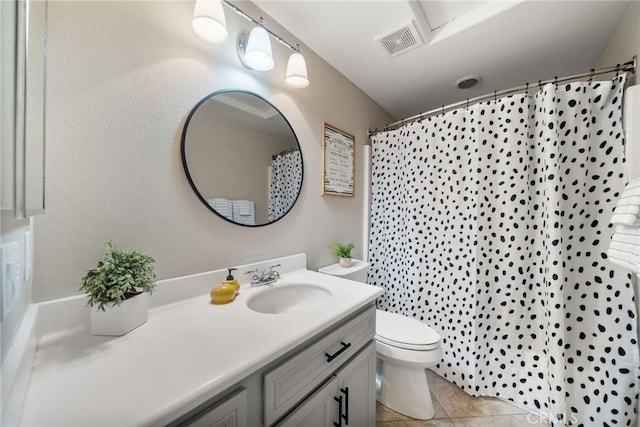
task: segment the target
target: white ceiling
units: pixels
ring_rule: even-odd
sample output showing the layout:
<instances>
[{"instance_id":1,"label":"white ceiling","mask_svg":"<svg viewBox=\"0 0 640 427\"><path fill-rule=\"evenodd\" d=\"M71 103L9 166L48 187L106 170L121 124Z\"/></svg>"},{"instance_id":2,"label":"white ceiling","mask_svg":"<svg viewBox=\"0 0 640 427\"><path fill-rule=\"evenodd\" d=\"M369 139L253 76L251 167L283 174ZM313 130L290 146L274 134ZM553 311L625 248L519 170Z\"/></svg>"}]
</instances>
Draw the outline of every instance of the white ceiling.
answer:
<instances>
[{"instance_id":1,"label":"white ceiling","mask_svg":"<svg viewBox=\"0 0 640 427\"><path fill-rule=\"evenodd\" d=\"M255 0L259 7L359 87L383 108L397 118L406 117L444 105L530 82L587 71L596 65L603 51L631 2L627 1L475 1L343 0ZM375 39L409 23L414 24L424 44L392 58ZM472 89L461 90L454 85L458 79L470 75L482 76L480 83ZM309 69L309 79L313 85L313 70Z\"/></svg>"}]
</instances>

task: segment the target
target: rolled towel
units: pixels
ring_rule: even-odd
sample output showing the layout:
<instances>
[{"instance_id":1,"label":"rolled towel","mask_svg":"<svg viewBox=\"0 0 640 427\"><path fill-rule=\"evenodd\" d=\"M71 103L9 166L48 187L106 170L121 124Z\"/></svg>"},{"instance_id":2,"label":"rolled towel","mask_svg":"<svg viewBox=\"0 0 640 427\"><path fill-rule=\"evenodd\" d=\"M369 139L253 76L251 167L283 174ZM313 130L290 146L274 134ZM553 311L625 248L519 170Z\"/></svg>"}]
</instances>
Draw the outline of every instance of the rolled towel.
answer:
<instances>
[{"instance_id":1,"label":"rolled towel","mask_svg":"<svg viewBox=\"0 0 640 427\"><path fill-rule=\"evenodd\" d=\"M609 261L613 263L631 271L637 274L640 274L640 266L637 262L629 261L626 257L625 253L621 253L614 249L608 249L607 254Z\"/></svg>"},{"instance_id":2,"label":"rolled towel","mask_svg":"<svg viewBox=\"0 0 640 427\"><path fill-rule=\"evenodd\" d=\"M636 236L640 236L640 227L633 226L617 225L615 228L615 233L618 234L632 235Z\"/></svg>"},{"instance_id":3,"label":"rolled towel","mask_svg":"<svg viewBox=\"0 0 640 427\"><path fill-rule=\"evenodd\" d=\"M626 234L617 232L613 234L611 243L617 242L634 245L638 248L638 252L640 253L640 235Z\"/></svg>"},{"instance_id":4,"label":"rolled towel","mask_svg":"<svg viewBox=\"0 0 640 427\"><path fill-rule=\"evenodd\" d=\"M624 213L618 214L615 213L611 216L610 223L614 224L618 224L632 226L640 226L640 219L637 215L633 214L628 214Z\"/></svg>"},{"instance_id":5,"label":"rolled towel","mask_svg":"<svg viewBox=\"0 0 640 427\"><path fill-rule=\"evenodd\" d=\"M638 197L640 194L640 178L637 178L627 183L614 209L614 212L610 220L610 223L634 226L640 226L640 209Z\"/></svg>"},{"instance_id":6,"label":"rolled towel","mask_svg":"<svg viewBox=\"0 0 640 427\"><path fill-rule=\"evenodd\" d=\"M231 200L224 198L210 198L212 199L207 199L207 203L219 214L228 219L233 219L233 206Z\"/></svg>"},{"instance_id":7,"label":"rolled towel","mask_svg":"<svg viewBox=\"0 0 640 427\"><path fill-rule=\"evenodd\" d=\"M624 242L616 241L611 241L609 248L625 254L625 258L630 262L640 262L640 246Z\"/></svg>"},{"instance_id":8,"label":"rolled towel","mask_svg":"<svg viewBox=\"0 0 640 427\"><path fill-rule=\"evenodd\" d=\"M635 198L640 197L640 186L635 187L627 188L620 194L620 199L633 198Z\"/></svg>"},{"instance_id":9,"label":"rolled towel","mask_svg":"<svg viewBox=\"0 0 640 427\"><path fill-rule=\"evenodd\" d=\"M614 212L616 214L630 214L638 216L638 214L640 211L640 204L620 204L620 203L615 207Z\"/></svg>"}]
</instances>

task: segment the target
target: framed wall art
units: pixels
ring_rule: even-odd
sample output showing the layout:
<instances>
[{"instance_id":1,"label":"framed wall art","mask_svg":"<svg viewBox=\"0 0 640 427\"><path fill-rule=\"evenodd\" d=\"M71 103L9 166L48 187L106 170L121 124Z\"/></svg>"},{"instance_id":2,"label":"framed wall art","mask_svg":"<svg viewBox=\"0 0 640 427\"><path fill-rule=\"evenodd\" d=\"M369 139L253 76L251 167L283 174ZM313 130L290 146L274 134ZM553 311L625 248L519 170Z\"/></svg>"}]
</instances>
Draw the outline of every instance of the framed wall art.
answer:
<instances>
[{"instance_id":1,"label":"framed wall art","mask_svg":"<svg viewBox=\"0 0 640 427\"><path fill-rule=\"evenodd\" d=\"M322 143L322 195L330 195L354 197L355 155L355 141L354 136L335 127L323 122Z\"/></svg>"}]
</instances>

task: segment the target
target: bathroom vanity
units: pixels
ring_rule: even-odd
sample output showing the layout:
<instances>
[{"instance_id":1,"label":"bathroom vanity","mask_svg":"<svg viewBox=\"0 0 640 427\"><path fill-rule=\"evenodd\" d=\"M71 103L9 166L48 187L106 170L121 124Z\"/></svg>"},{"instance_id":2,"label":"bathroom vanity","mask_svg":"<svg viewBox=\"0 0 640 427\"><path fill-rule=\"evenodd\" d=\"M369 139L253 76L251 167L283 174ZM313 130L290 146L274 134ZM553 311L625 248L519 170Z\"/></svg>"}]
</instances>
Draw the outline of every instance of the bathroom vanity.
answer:
<instances>
[{"instance_id":1,"label":"bathroom vanity","mask_svg":"<svg viewBox=\"0 0 640 427\"><path fill-rule=\"evenodd\" d=\"M209 426L332 425L373 425L375 421L375 310L372 303L383 291L378 288L306 270L306 255L294 256L238 267L241 290L233 303L218 306L209 304L209 289L224 279L226 271L222 270L162 281L152 296L148 323L122 337L99 337L90 335L84 296L43 303L39 308L40 340L20 425L182 425ZM280 263L281 279L273 285L251 288L244 273L254 269L264 269Z\"/></svg>"}]
</instances>

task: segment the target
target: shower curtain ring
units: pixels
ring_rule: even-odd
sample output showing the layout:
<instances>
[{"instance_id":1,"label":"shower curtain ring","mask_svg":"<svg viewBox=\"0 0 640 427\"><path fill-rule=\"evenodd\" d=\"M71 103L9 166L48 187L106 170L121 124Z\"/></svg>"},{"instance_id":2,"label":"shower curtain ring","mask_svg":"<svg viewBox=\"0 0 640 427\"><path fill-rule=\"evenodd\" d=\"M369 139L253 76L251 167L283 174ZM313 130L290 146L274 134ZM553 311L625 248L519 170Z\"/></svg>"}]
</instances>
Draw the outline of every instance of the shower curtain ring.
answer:
<instances>
[{"instance_id":1,"label":"shower curtain ring","mask_svg":"<svg viewBox=\"0 0 640 427\"><path fill-rule=\"evenodd\" d=\"M617 78L619 74L620 65L619 62L616 66L616 70L615 70L616 72L615 77Z\"/></svg>"},{"instance_id":2,"label":"shower curtain ring","mask_svg":"<svg viewBox=\"0 0 640 427\"><path fill-rule=\"evenodd\" d=\"M529 84L528 81L526 84L525 93L528 97Z\"/></svg>"},{"instance_id":3,"label":"shower curtain ring","mask_svg":"<svg viewBox=\"0 0 640 427\"><path fill-rule=\"evenodd\" d=\"M589 80L587 80L591 83L593 81L594 73L595 75L595 70L593 67L590 71L590 73Z\"/></svg>"},{"instance_id":4,"label":"shower curtain ring","mask_svg":"<svg viewBox=\"0 0 640 427\"><path fill-rule=\"evenodd\" d=\"M539 87L540 89L542 86L541 80L538 81Z\"/></svg>"},{"instance_id":5,"label":"shower curtain ring","mask_svg":"<svg viewBox=\"0 0 640 427\"><path fill-rule=\"evenodd\" d=\"M558 78L559 77L555 76L554 81L555 88L557 91L558 87Z\"/></svg>"},{"instance_id":6,"label":"shower curtain ring","mask_svg":"<svg viewBox=\"0 0 640 427\"><path fill-rule=\"evenodd\" d=\"M443 103L441 113L444 117L444 113L445 107Z\"/></svg>"},{"instance_id":7,"label":"shower curtain ring","mask_svg":"<svg viewBox=\"0 0 640 427\"><path fill-rule=\"evenodd\" d=\"M497 102L497 90L494 90L494 102Z\"/></svg>"},{"instance_id":8,"label":"shower curtain ring","mask_svg":"<svg viewBox=\"0 0 640 427\"><path fill-rule=\"evenodd\" d=\"M469 98L467 98L466 101L466 105L465 109L468 109L469 105Z\"/></svg>"}]
</instances>

